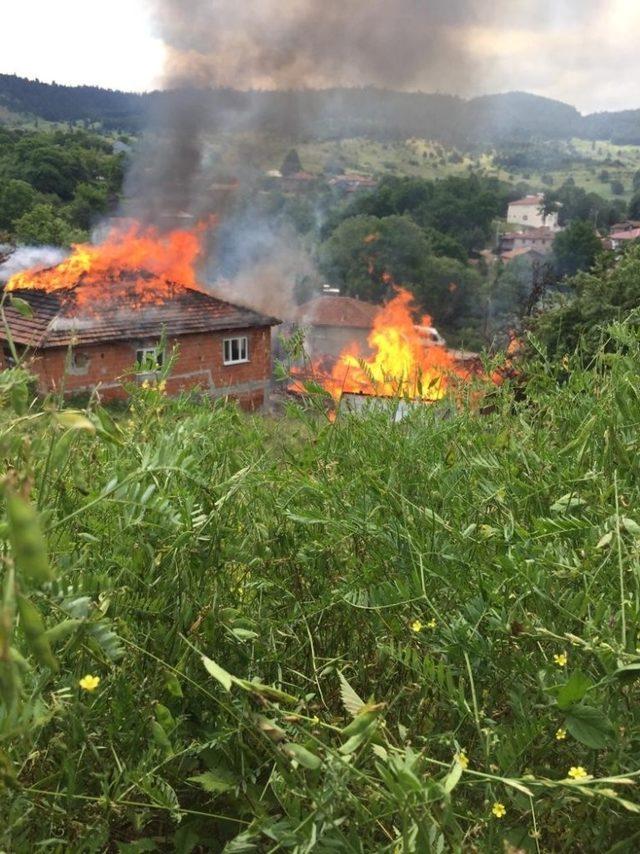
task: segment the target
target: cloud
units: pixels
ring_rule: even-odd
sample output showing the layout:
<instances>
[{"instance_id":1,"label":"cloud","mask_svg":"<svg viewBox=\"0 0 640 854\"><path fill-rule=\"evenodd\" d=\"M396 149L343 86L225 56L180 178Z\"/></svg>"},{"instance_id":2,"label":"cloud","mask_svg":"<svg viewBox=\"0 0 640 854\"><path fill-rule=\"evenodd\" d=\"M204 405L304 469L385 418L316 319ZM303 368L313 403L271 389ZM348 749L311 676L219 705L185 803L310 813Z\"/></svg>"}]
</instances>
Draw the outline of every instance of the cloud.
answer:
<instances>
[{"instance_id":1,"label":"cloud","mask_svg":"<svg viewBox=\"0 0 640 854\"><path fill-rule=\"evenodd\" d=\"M472 26L465 28L464 35L469 51L476 58L483 91L523 90L566 101L586 112L602 109L620 109L640 106L640 101L634 81L640 73L640 56L637 50L637 36L640 31L640 4L635 0L594 0L584 3L562 3L555 10L541 9L545 13L536 20L520 13L506 16L499 26Z\"/></svg>"},{"instance_id":2,"label":"cloud","mask_svg":"<svg viewBox=\"0 0 640 854\"><path fill-rule=\"evenodd\" d=\"M371 85L469 94L522 89L572 102L584 110L640 106L636 81L640 73L640 53L635 46L640 29L640 0L354 0L115 0L98 5L81 0L59 0L55 4L34 0L22 0L3 9L4 30L13 37L4 41L0 70L67 83L91 83L133 89L151 88L159 83L164 59L167 82L189 80L214 85L272 87Z\"/></svg>"}]
</instances>

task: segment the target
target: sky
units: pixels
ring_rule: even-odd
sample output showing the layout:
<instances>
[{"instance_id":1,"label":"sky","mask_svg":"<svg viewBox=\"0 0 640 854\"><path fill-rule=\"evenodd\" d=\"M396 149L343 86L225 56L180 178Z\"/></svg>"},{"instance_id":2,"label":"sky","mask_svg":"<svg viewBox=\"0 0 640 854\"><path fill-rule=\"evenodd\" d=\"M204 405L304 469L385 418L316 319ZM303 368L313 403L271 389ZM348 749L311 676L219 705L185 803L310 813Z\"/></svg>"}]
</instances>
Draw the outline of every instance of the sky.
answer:
<instances>
[{"instance_id":1,"label":"sky","mask_svg":"<svg viewBox=\"0 0 640 854\"><path fill-rule=\"evenodd\" d=\"M521 90L565 101L583 112L640 108L640 52L637 48L640 31L640 0L450 0L440 7L439 0L402 0L425 33L425 67L413 61L411 77L401 84L404 89L449 92L466 96L494 92ZM162 85L167 31L160 18L172 0L19 0L4 0L0 72L68 84L88 84L141 92ZM178 14L190 5L207 8L208 22L216 28L216 13L224 23L230 9L256 10L255 20L286 22L300 38L300 21L310 22L310 11L300 20L300 8L309 3L315 19L333 4L320 0L174 0ZM380 59L400 43L390 88L397 87L397 65L402 63L402 36L394 40L393 11L400 0L350 0L337 4L343 17L323 22L329 31L342 32L355 21L345 40L347 49L359 31L370 23L356 16L370 9L380 9L379 26L372 30ZM384 75L376 73L376 53L366 55L366 62L337 63L339 78L332 79L333 62L328 63L322 75L308 78L307 85L384 85ZM221 78L219 62L212 80L230 85L269 85L269 78L244 67L240 51L238 63L225 63L228 73ZM249 36L238 28L251 26L251 17L238 17L235 31L220 39L220 46L243 44ZM455 45L456 60L452 63L442 45ZM262 47L260 27L256 27L258 47Z\"/></svg>"}]
</instances>

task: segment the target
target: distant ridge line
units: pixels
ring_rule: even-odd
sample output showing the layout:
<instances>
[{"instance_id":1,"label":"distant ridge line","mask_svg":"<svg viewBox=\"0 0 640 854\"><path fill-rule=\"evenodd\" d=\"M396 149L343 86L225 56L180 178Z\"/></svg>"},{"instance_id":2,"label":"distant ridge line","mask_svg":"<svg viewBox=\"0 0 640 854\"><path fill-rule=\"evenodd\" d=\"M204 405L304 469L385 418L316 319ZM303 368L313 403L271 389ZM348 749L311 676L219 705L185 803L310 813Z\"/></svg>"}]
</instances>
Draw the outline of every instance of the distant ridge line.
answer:
<instances>
[{"instance_id":1,"label":"distant ridge line","mask_svg":"<svg viewBox=\"0 0 640 854\"><path fill-rule=\"evenodd\" d=\"M522 92L487 95L466 99L452 95L417 92L401 92L370 87L271 91L244 91L225 88L133 93L87 85L71 86L25 79L16 75L0 74L0 105L15 114L54 122L99 124L106 130L137 132L150 125L161 126L167 111L163 107L174 98L189 99L207 120L211 130L262 131L296 137L338 138L363 136L380 139L394 139L418 136L460 146L499 142L504 140L525 142L543 139L567 139L573 136L622 144L640 144L640 109L581 115L576 108L557 100Z\"/></svg>"}]
</instances>

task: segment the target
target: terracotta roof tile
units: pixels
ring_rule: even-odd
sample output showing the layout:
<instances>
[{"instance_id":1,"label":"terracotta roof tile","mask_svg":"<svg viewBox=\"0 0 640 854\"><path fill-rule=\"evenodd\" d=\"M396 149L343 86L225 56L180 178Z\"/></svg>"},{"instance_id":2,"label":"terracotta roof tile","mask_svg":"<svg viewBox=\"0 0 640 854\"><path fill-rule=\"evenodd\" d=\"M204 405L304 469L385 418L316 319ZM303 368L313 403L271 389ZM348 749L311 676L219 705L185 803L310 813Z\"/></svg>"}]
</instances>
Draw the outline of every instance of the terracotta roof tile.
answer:
<instances>
[{"instance_id":1,"label":"terracotta roof tile","mask_svg":"<svg viewBox=\"0 0 640 854\"><path fill-rule=\"evenodd\" d=\"M640 228L639 228L615 232L610 235L610 239L617 241L632 241L640 238Z\"/></svg>"},{"instance_id":2,"label":"terracotta roof tile","mask_svg":"<svg viewBox=\"0 0 640 854\"><path fill-rule=\"evenodd\" d=\"M261 326L277 325L280 321L243 307L237 306L202 292L176 285L169 285L169 291L153 302L135 304L138 298L126 292L126 284L124 290L119 286L117 297L97 301L88 306L78 302L79 289L61 290L50 292L39 290L17 290L11 293L27 302L32 310L32 317L24 317L6 301L4 311L11 334L16 343L42 349L64 346L151 337L157 337L164 333L171 337L194 333ZM7 337L0 327L0 340Z\"/></svg>"},{"instance_id":3,"label":"terracotta roof tile","mask_svg":"<svg viewBox=\"0 0 640 854\"><path fill-rule=\"evenodd\" d=\"M532 196L527 196L509 203L509 207L518 206L531 206L535 205L540 206L544 201L544 195L530 195Z\"/></svg>"},{"instance_id":4,"label":"terracotta roof tile","mask_svg":"<svg viewBox=\"0 0 640 854\"><path fill-rule=\"evenodd\" d=\"M373 322L380 310L380 306L347 297L333 296L322 296L303 305L298 308L296 318L298 322L316 326L325 326L371 329Z\"/></svg>"}]
</instances>

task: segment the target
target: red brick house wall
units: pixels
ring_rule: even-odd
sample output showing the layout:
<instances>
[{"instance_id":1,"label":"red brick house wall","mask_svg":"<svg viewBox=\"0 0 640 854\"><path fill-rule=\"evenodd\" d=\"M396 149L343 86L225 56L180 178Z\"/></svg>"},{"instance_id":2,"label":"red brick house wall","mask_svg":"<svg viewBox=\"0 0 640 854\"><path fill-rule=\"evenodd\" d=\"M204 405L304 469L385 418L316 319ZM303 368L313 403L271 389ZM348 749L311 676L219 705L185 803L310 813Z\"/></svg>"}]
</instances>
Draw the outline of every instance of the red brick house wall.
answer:
<instances>
[{"instance_id":1,"label":"red brick house wall","mask_svg":"<svg viewBox=\"0 0 640 854\"><path fill-rule=\"evenodd\" d=\"M167 393L174 394L191 390L198 390L215 397L228 396L238 400L244 408L258 408L266 402L271 375L271 331L268 326L227 331L190 334L167 340L165 353L166 359L177 346L177 357L167 381ZM127 398L121 382L134 379L132 372L136 359L136 350L144 346L151 347L158 343L157 339L145 339L77 346L75 353L87 360L83 368L71 367L68 348L53 348L40 350L32 359L29 366L38 379L39 391L43 393L64 390L65 394L83 393L97 388L102 399L106 401ZM223 339L241 336L248 337L249 361L241 364L224 365ZM0 362L5 361L0 348ZM146 375L138 375L140 381Z\"/></svg>"}]
</instances>

